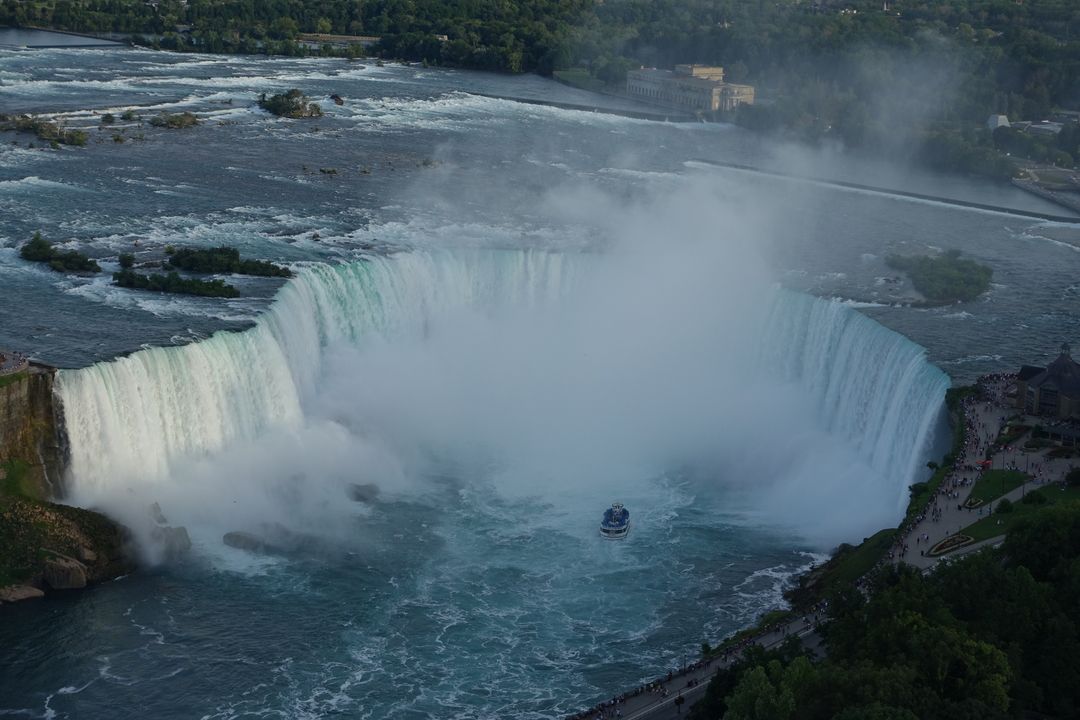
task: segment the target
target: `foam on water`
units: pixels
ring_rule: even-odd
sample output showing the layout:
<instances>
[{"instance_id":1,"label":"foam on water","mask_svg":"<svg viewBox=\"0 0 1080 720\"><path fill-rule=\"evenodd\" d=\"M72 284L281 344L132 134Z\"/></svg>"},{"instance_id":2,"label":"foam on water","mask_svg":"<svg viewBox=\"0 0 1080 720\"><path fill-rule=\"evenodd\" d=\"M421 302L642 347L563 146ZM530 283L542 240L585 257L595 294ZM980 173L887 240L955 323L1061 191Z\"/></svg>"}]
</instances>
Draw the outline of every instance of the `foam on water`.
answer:
<instances>
[{"instance_id":1,"label":"foam on water","mask_svg":"<svg viewBox=\"0 0 1080 720\"><path fill-rule=\"evenodd\" d=\"M720 431L727 413L662 377L699 370L666 365L661 356L641 359L660 382L633 403L650 405L657 417L607 418L625 390L591 376L593 359L575 369L559 360L533 368L535 388L514 383L498 390L504 373L526 368L535 339L510 334L482 319L497 308L519 308L527 333L549 330L528 328L530 308L559 308L597 268L598 258L543 252L463 250L405 253L337 266L319 265L303 268L250 330L179 347L157 348L61 375L58 382L71 442L71 488L79 503L105 503L119 488L146 483L160 492L171 483L177 466L204 455L222 463L222 451L239 441L256 445L269 432L318 433L319 423L303 431L306 402L310 422L322 415L357 431L373 422L363 409L386 417L363 431L362 455L387 467L387 458L422 437L428 452L457 454L460 447L499 448L488 471L505 497L531 497L535 481L591 474L591 486L568 486L547 501L563 515L607 485L648 504L650 464L675 452L694 454L711 443L734 473L762 474L750 438L736 428ZM795 441L754 487L740 487L748 518L806 528L798 502L813 481L818 460L833 468L840 442L861 463L839 473L838 488L861 476L857 486L877 495L877 504L861 498L870 525L898 512L937 415L948 378L924 361L922 349L840 304L774 290L757 352L772 381L798 388L790 420L774 424L776 432L797 432L808 411L824 430ZM571 387L580 382L600 403L564 429L558 406L543 406L568 389L557 386L564 373ZM454 424L455 405L496 390L512 405ZM382 377L395 364L406 374L381 380L385 387L360 385L335 399L324 383L352 383L351 375ZM509 352L505 358L489 357L491 376L473 375L471 354L490 344L489 352ZM571 449L573 433L603 431L590 446ZM793 497L789 507L770 499L767 513L752 508L778 494ZM606 349L590 345L583 351L598 355L596 371L604 373ZM543 434L519 436L518 426L543 422ZM765 416L745 421L752 428L769 413L770 393L758 393ZM473 345L439 347L453 337L473 334ZM548 458L550 444L564 445L562 465ZM703 376L697 395L723 391ZM332 453L352 457L348 441ZM709 344L686 353L717 353ZM686 420L664 420L669 412L686 415ZM536 408L531 418L517 413L530 405ZM633 492L635 475L646 484Z\"/></svg>"}]
</instances>

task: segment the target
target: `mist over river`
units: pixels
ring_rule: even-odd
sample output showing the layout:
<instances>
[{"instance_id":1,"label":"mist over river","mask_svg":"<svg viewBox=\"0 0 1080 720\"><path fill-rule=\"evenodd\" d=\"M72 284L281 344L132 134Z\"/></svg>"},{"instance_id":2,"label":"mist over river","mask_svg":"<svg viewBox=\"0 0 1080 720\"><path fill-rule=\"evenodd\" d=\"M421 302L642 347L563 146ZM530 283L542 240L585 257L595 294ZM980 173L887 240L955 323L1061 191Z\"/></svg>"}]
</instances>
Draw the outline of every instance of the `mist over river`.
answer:
<instances>
[{"instance_id":1,"label":"mist over river","mask_svg":"<svg viewBox=\"0 0 1080 720\"><path fill-rule=\"evenodd\" d=\"M626 101L579 92L549 80L338 60L176 55L132 49L0 51L0 112L42 113L92 133L86 148L30 149L31 136L0 132L0 346L64 368L57 382L70 440L69 502L104 510L133 528L148 569L90 590L0 608L0 713L47 718L315 718L548 718L566 715L663 672L777 605L791 578L836 546L896 523L928 457L940 455L941 397L950 383L1047 359L1080 329L1080 228L713 167L694 160L717 160L1054 214L1063 210L1011 187L867 164L858 159L766 142L731 125L659 123L498 99L489 95L628 109ZM165 246L221 246L292 267L292 280L231 277L243 297L231 300L137 292L110 285L121 252L135 252L140 263L162 261ZM885 255L953 249L995 269L992 291L967 305L921 310L895 304L911 287L883 264ZM35 234L97 258L105 272L95 277L66 276L18 258L18 247ZM284 121L253 107L256 98L295 87L323 105L324 118ZM154 502L195 544L180 563L161 564L146 507ZM283 551L257 555L223 545L226 531L282 532L293 540ZM632 511L629 539L607 543L597 533L602 511L617 499ZM147 120L161 111L198 113L203 124L183 131L154 128ZM372 504L349 500L350 483L381 487Z\"/></svg>"}]
</instances>

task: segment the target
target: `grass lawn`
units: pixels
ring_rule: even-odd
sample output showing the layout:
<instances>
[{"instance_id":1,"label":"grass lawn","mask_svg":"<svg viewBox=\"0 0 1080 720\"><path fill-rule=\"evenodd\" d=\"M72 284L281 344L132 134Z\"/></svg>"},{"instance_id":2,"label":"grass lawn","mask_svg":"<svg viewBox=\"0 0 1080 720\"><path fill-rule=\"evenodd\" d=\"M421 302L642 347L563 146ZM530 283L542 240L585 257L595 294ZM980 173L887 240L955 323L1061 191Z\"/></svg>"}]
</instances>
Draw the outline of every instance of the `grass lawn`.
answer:
<instances>
[{"instance_id":1,"label":"grass lawn","mask_svg":"<svg viewBox=\"0 0 1080 720\"><path fill-rule=\"evenodd\" d=\"M1057 184L1065 184L1069 182L1067 179L1063 178L1056 174L1045 171L1039 174L1039 181Z\"/></svg>"},{"instance_id":2,"label":"grass lawn","mask_svg":"<svg viewBox=\"0 0 1080 720\"><path fill-rule=\"evenodd\" d=\"M27 371L23 371L12 375L0 377L0 388L19 382L29 376Z\"/></svg>"},{"instance_id":3,"label":"grass lawn","mask_svg":"<svg viewBox=\"0 0 1080 720\"><path fill-rule=\"evenodd\" d=\"M972 489L970 498L977 498L985 503L993 500L1019 487L1029 476L1023 472L1011 470L988 470Z\"/></svg>"},{"instance_id":4,"label":"grass lawn","mask_svg":"<svg viewBox=\"0 0 1080 720\"><path fill-rule=\"evenodd\" d=\"M897 533L896 528L888 528L880 531L843 556L838 562L827 570L819 583L820 593L824 595L842 587L849 587L868 572L885 556Z\"/></svg>"},{"instance_id":5,"label":"grass lawn","mask_svg":"<svg viewBox=\"0 0 1080 720\"><path fill-rule=\"evenodd\" d=\"M575 87L592 91L600 91L605 87L605 83L590 75L587 70L581 69L570 69L572 70L556 71L553 73L556 77Z\"/></svg>"},{"instance_id":6,"label":"grass lawn","mask_svg":"<svg viewBox=\"0 0 1080 720\"><path fill-rule=\"evenodd\" d=\"M995 513L965 528L963 534L969 535L977 542L990 539L1008 533L1015 525L1019 519L1031 514L1048 505L1038 505L1026 504L1018 501L1013 503L1014 512L1002 514ZM1051 502L1058 501L1080 501L1080 487L1075 487L1062 491L1059 484L1036 486Z\"/></svg>"}]
</instances>

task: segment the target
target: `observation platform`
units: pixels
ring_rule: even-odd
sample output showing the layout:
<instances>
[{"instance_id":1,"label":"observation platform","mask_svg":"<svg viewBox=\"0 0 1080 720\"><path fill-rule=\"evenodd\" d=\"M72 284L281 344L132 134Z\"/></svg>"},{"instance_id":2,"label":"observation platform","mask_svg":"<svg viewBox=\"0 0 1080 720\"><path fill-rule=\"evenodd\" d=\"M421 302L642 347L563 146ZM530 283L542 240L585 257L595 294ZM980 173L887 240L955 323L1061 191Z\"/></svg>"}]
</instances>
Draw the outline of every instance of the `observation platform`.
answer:
<instances>
[{"instance_id":1,"label":"observation platform","mask_svg":"<svg viewBox=\"0 0 1080 720\"><path fill-rule=\"evenodd\" d=\"M0 349L0 376L6 376L18 373L28 369L29 365L29 360L24 356L18 353Z\"/></svg>"}]
</instances>

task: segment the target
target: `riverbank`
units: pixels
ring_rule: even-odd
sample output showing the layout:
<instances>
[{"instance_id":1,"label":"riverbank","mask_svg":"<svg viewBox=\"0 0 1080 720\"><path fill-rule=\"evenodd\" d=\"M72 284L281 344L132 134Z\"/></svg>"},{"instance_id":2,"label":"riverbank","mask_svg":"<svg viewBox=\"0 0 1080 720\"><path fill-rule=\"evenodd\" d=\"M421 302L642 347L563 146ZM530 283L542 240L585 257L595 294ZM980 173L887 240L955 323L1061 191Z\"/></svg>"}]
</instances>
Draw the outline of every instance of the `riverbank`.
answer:
<instances>
[{"instance_id":1,"label":"riverbank","mask_svg":"<svg viewBox=\"0 0 1080 720\"><path fill-rule=\"evenodd\" d=\"M770 170L739 164L703 159L696 159L692 162L710 166L726 168L742 171L828 185L856 190L942 203L955 206L1062 223L1080 224L1080 214L1073 216L1054 215L943 197L862 184L822 178L800 174Z\"/></svg>"},{"instance_id":2,"label":"riverbank","mask_svg":"<svg viewBox=\"0 0 1080 720\"><path fill-rule=\"evenodd\" d=\"M132 43L90 34L30 26L25 26L18 28L0 28L0 48L20 50L51 49L71 48L76 49L86 49L90 48L111 49L130 47Z\"/></svg>"},{"instance_id":3,"label":"riverbank","mask_svg":"<svg viewBox=\"0 0 1080 720\"><path fill-rule=\"evenodd\" d=\"M949 402L954 428L953 446L929 482L914 484L908 512L900 526L881 530L855 547L843 544L829 561L799 576L796 587L787 594L792 609L780 609L765 616L759 626L735 634L715 649L704 648L700 659L687 670L677 671L656 683L660 697L640 700L636 692L626 693L572 718L602 717L605 710L618 709L624 718L664 718L664 708L673 709L674 692L685 692L686 708L704 697L703 684L719 670L738 662L749 647L777 648L789 635L798 637L810 650L819 647L814 627L825 618L829 597L845 588L865 586L869 576L889 564L904 564L925 570L954 557L1002 543L1010 525L1011 513L989 513L1003 498L1019 504L1032 491L1052 492L1051 501L1080 498L1080 489L1066 490L1060 483L1077 462L1070 457L1049 457L1050 446L1029 453L1013 444L1000 444L1008 419L1017 413L1008 402L1009 392L1015 388L1016 373L982 376L977 387L950 390ZM1008 469L1023 474L1023 481L1006 484L997 474ZM988 452L998 459L1000 471L979 464ZM946 539L959 536L966 541L934 553ZM1034 418L1028 421L1029 427L1039 421Z\"/></svg>"}]
</instances>

